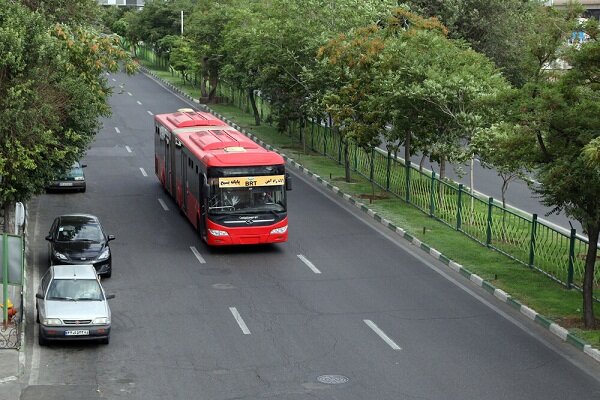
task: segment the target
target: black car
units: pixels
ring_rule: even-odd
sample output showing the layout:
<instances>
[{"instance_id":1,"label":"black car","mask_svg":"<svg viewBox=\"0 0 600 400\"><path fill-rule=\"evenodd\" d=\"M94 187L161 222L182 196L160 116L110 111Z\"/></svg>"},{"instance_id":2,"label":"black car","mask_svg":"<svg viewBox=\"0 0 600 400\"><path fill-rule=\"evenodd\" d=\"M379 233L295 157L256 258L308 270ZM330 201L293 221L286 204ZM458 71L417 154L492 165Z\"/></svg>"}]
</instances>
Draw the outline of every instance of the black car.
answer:
<instances>
[{"instance_id":1,"label":"black car","mask_svg":"<svg viewBox=\"0 0 600 400\"><path fill-rule=\"evenodd\" d=\"M82 164L76 161L73 164L70 169L50 183L46 188L47 191L73 191L86 192L86 182L83 168L87 166L86 164Z\"/></svg>"},{"instance_id":2,"label":"black car","mask_svg":"<svg viewBox=\"0 0 600 400\"><path fill-rule=\"evenodd\" d=\"M45 239L49 242L49 255L50 265L93 264L98 274L104 277L110 277L112 272L112 259L108 241L114 240L116 236L105 234L98 217L87 214L60 215L54 221L48 235Z\"/></svg>"}]
</instances>

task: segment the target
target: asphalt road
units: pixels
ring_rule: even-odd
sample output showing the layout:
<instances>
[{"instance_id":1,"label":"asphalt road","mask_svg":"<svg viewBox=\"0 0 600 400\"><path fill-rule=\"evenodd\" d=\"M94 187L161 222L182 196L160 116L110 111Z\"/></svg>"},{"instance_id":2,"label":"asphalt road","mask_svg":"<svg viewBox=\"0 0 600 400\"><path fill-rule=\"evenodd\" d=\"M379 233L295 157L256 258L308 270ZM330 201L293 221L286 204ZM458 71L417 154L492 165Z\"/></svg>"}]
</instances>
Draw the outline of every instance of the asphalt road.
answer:
<instances>
[{"instance_id":1,"label":"asphalt road","mask_svg":"<svg viewBox=\"0 0 600 400\"><path fill-rule=\"evenodd\" d=\"M113 325L110 345L76 343L38 347L32 306L34 290L28 290L27 368L21 400L86 399L323 399L368 400L594 399L600 397L600 367L582 354L419 250L391 236L381 227L294 173L294 190L289 193L290 242L276 246L211 249L202 244L193 229L162 190L153 171L153 115L191 106L146 76L116 74L108 77L113 85L125 84L123 93L112 96L113 117L104 121L104 126L86 156L88 188L85 194L43 194L29 203L28 283L34 288L47 267L45 235L54 217L62 213L88 212L99 216L107 232L113 235L113 278L102 280L107 292L117 294L111 302Z\"/></svg>"}]
</instances>

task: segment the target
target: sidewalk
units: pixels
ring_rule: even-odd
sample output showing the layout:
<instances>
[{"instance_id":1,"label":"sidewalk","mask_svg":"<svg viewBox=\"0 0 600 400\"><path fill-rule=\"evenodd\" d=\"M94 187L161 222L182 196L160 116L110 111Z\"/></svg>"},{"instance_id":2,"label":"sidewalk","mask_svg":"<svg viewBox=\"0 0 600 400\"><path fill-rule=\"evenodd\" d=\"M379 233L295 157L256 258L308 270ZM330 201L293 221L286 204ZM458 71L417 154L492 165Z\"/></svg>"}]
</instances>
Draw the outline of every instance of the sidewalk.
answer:
<instances>
[{"instance_id":1,"label":"sidewalk","mask_svg":"<svg viewBox=\"0 0 600 400\"><path fill-rule=\"evenodd\" d=\"M20 351L16 349L0 349L0 400L16 400L20 398L21 392L21 384L19 380L21 378L20 361Z\"/></svg>"}]
</instances>

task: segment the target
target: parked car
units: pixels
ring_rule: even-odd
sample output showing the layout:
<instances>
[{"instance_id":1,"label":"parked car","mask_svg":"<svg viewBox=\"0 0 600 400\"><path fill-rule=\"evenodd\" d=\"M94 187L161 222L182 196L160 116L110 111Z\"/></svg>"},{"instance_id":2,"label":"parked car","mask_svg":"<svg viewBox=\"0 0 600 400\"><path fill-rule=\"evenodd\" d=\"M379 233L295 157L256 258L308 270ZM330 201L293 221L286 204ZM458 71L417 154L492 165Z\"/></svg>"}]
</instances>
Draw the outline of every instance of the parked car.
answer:
<instances>
[{"instance_id":1,"label":"parked car","mask_svg":"<svg viewBox=\"0 0 600 400\"><path fill-rule=\"evenodd\" d=\"M71 340L97 340L105 344L109 344L111 327L111 311L107 300L115 297L114 294L106 295L94 267L88 263L83 265L59 265L51 266L43 276L36 294L36 320L39 324L39 345L46 345L48 341Z\"/></svg>"},{"instance_id":2,"label":"parked car","mask_svg":"<svg viewBox=\"0 0 600 400\"><path fill-rule=\"evenodd\" d=\"M83 167L84 169L87 165L76 161L66 173L60 176L46 187L46 191L66 191L64 190L86 192L86 182Z\"/></svg>"},{"instance_id":3,"label":"parked car","mask_svg":"<svg viewBox=\"0 0 600 400\"><path fill-rule=\"evenodd\" d=\"M48 249L50 265L73 264L90 264L94 266L98 274L104 277L110 277L112 273L112 259L109 242L115 239L115 235L106 235L97 217L89 214L73 214L56 217L46 238L49 243Z\"/></svg>"}]
</instances>

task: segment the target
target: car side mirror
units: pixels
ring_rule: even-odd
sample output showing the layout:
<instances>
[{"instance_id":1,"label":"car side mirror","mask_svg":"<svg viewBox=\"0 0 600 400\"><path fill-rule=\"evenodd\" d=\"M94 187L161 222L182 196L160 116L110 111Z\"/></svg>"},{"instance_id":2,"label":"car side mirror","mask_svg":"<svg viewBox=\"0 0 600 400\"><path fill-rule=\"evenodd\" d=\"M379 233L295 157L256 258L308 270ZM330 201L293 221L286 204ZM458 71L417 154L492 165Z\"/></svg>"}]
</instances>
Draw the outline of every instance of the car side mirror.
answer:
<instances>
[{"instance_id":1,"label":"car side mirror","mask_svg":"<svg viewBox=\"0 0 600 400\"><path fill-rule=\"evenodd\" d=\"M110 299L111 299L115 298L115 294L106 294L105 296L107 300Z\"/></svg>"},{"instance_id":2,"label":"car side mirror","mask_svg":"<svg viewBox=\"0 0 600 400\"><path fill-rule=\"evenodd\" d=\"M81 168L86 168L87 166L87 164L80 164Z\"/></svg>"},{"instance_id":3,"label":"car side mirror","mask_svg":"<svg viewBox=\"0 0 600 400\"><path fill-rule=\"evenodd\" d=\"M40 293L36 293L35 297L39 299L43 299L43 295Z\"/></svg>"},{"instance_id":4,"label":"car side mirror","mask_svg":"<svg viewBox=\"0 0 600 400\"><path fill-rule=\"evenodd\" d=\"M45 238L45 240L50 241L52 241L52 235L47 235Z\"/></svg>"},{"instance_id":5,"label":"car side mirror","mask_svg":"<svg viewBox=\"0 0 600 400\"><path fill-rule=\"evenodd\" d=\"M107 238L108 241L111 241L115 239L116 237L113 235L108 235Z\"/></svg>"},{"instance_id":6,"label":"car side mirror","mask_svg":"<svg viewBox=\"0 0 600 400\"><path fill-rule=\"evenodd\" d=\"M286 173L285 176L285 187L286 191L288 191L292 190L292 181L290 176L289 173Z\"/></svg>"}]
</instances>

